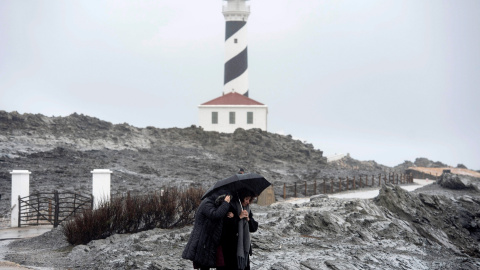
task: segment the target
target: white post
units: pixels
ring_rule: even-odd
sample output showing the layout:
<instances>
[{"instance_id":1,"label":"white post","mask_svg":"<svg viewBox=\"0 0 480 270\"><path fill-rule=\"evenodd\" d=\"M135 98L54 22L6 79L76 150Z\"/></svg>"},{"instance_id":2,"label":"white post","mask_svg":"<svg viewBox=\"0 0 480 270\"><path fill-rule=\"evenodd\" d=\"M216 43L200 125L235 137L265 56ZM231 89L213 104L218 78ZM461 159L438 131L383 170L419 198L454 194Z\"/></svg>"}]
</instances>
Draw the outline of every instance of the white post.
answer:
<instances>
[{"instance_id":1,"label":"white post","mask_svg":"<svg viewBox=\"0 0 480 270\"><path fill-rule=\"evenodd\" d=\"M93 209L97 209L102 202L108 202L110 199L111 179L111 175L112 171L105 169L95 169L91 172L93 175L92 189L93 201L94 199L93 205Z\"/></svg>"},{"instance_id":2,"label":"white post","mask_svg":"<svg viewBox=\"0 0 480 270\"><path fill-rule=\"evenodd\" d=\"M18 197L24 197L29 196L29 175L32 173L27 170L14 170L10 172L12 176L11 192L11 227L18 227L18 218L19 212Z\"/></svg>"}]
</instances>

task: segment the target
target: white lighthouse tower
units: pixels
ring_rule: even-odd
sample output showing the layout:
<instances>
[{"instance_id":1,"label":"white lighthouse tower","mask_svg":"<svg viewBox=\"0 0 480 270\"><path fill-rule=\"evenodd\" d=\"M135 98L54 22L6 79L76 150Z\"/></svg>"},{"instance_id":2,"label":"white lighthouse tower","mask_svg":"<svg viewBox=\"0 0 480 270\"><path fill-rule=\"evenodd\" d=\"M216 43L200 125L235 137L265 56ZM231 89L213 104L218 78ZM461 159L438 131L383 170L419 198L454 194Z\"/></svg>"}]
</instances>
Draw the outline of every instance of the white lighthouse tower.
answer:
<instances>
[{"instance_id":1,"label":"white lighthouse tower","mask_svg":"<svg viewBox=\"0 0 480 270\"><path fill-rule=\"evenodd\" d=\"M224 81L224 94L235 92L244 95L248 97L249 86L248 82L248 78L247 29L247 21L250 14L250 7L247 3L247 0L225 0L226 2L223 7L223 14L226 20L225 43L225 58Z\"/></svg>"},{"instance_id":2,"label":"white lighthouse tower","mask_svg":"<svg viewBox=\"0 0 480 270\"><path fill-rule=\"evenodd\" d=\"M248 0L224 0L223 9L223 14L226 20L225 41L225 61L223 94L219 97L199 105L199 125L207 131L214 131L228 133L232 133L238 128L249 129L256 128L267 131L267 119L268 109L267 105L261 103L249 97L248 63L247 50L247 20L250 14L250 7L247 3Z\"/></svg>"}]
</instances>

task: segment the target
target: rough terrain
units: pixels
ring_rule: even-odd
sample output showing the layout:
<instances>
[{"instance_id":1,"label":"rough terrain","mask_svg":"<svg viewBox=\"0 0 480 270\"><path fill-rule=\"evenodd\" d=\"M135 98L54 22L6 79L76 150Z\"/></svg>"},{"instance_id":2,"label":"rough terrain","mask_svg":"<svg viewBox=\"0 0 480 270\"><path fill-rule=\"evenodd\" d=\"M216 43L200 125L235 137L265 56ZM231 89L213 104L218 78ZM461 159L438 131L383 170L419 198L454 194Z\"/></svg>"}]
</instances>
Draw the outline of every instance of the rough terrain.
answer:
<instances>
[{"instance_id":1,"label":"rough terrain","mask_svg":"<svg viewBox=\"0 0 480 270\"><path fill-rule=\"evenodd\" d=\"M254 205L252 210L260 224L259 231L252 235L254 254L252 261L252 269L287 269L291 270L336 269L480 269L480 195L474 188L467 188L465 193L455 193L456 189L445 188L438 184L432 184L414 192L407 192L399 187L388 184L383 186L378 197L371 199L333 199L320 195L303 204L283 202L266 207ZM191 226L170 231L157 229L132 235L116 235L103 240L93 241L87 245L69 246L58 229L34 238L10 243L10 253L5 257L9 260L26 265L32 265L54 269L191 269L191 262L181 259L181 253L191 230ZM472 184L478 186L477 178Z\"/></svg>"},{"instance_id":2,"label":"rough terrain","mask_svg":"<svg viewBox=\"0 0 480 270\"><path fill-rule=\"evenodd\" d=\"M423 158L391 168L378 164L374 161L358 161L348 156L338 161L327 163L322 151L307 143L285 136L257 130L238 130L233 134L206 132L199 127L160 129L152 127L138 128L125 124L116 125L91 117L75 114L65 117L49 117L37 115L0 112L0 215L7 219L10 200L11 170L24 169L31 171L31 191L74 190L86 193L91 191L91 169L113 169L112 193L120 193L128 191L141 192L158 189L167 185L206 186L237 171L239 167L262 174L276 186L326 177L341 177L376 174L388 171L401 171L413 164L445 168L441 162L433 162ZM376 199L336 199L323 196L312 197L310 202L299 204L281 201L269 206L253 206L254 215L261 225L259 231L252 235L254 252L252 259L252 269L302 269L480 269L480 207L479 178L454 174L445 174L435 183L410 193L396 186L384 185ZM6 259L18 264L57 269L191 269L191 263L180 256L192 227L172 230L157 229L136 234L118 235L74 247L68 245L59 229L55 229L38 237L11 242Z\"/></svg>"}]
</instances>

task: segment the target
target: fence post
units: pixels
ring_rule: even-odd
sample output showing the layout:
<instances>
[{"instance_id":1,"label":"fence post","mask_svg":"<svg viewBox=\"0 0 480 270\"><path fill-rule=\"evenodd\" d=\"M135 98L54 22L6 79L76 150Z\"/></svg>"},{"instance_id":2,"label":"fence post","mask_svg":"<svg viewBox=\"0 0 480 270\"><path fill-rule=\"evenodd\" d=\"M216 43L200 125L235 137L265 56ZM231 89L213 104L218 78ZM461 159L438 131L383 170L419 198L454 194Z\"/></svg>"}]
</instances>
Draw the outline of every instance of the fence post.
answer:
<instances>
[{"instance_id":1,"label":"fence post","mask_svg":"<svg viewBox=\"0 0 480 270\"><path fill-rule=\"evenodd\" d=\"M60 210L59 201L59 197L58 192L56 189L54 192L54 207L55 205L54 214L54 228L56 228L59 224L59 208Z\"/></svg>"},{"instance_id":2,"label":"fence post","mask_svg":"<svg viewBox=\"0 0 480 270\"><path fill-rule=\"evenodd\" d=\"M331 194L333 194L333 178L331 178L331 187L330 185L331 190Z\"/></svg>"},{"instance_id":3,"label":"fence post","mask_svg":"<svg viewBox=\"0 0 480 270\"><path fill-rule=\"evenodd\" d=\"M52 220L52 204L51 199L49 199L48 204L48 221L51 222Z\"/></svg>"},{"instance_id":4,"label":"fence post","mask_svg":"<svg viewBox=\"0 0 480 270\"><path fill-rule=\"evenodd\" d=\"M111 181L111 175L112 171L105 169L94 169L91 173L93 174L92 178L92 193L94 197L94 209L97 209L99 207L101 202L108 202L110 199L110 191L111 187L110 183Z\"/></svg>"},{"instance_id":5,"label":"fence post","mask_svg":"<svg viewBox=\"0 0 480 270\"><path fill-rule=\"evenodd\" d=\"M284 182L283 193L283 198L286 199L286 185Z\"/></svg>"},{"instance_id":6,"label":"fence post","mask_svg":"<svg viewBox=\"0 0 480 270\"><path fill-rule=\"evenodd\" d=\"M307 197L307 181L305 181L305 197Z\"/></svg>"},{"instance_id":7,"label":"fence post","mask_svg":"<svg viewBox=\"0 0 480 270\"><path fill-rule=\"evenodd\" d=\"M27 197L29 194L29 177L31 173L27 170L14 170L9 173L12 175L11 190L11 207L10 205L11 212L11 227L20 226L20 206L21 206L19 198L22 197Z\"/></svg>"},{"instance_id":8,"label":"fence post","mask_svg":"<svg viewBox=\"0 0 480 270\"><path fill-rule=\"evenodd\" d=\"M294 196L296 199L297 195L297 184L295 181L294 192Z\"/></svg>"},{"instance_id":9,"label":"fence post","mask_svg":"<svg viewBox=\"0 0 480 270\"><path fill-rule=\"evenodd\" d=\"M341 185L342 180L339 176L339 192L343 191L342 190L342 183Z\"/></svg>"},{"instance_id":10,"label":"fence post","mask_svg":"<svg viewBox=\"0 0 480 270\"><path fill-rule=\"evenodd\" d=\"M36 193L38 194L37 199L37 208L39 210L35 212L37 212L37 225L36 223L37 227L39 225L40 215L40 193Z\"/></svg>"},{"instance_id":11,"label":"fence post","mask_svg":"<svg viewBox=\"0 0 480 270\"><path fill-rule=\"evenodd\" d=\"M347 175L346 180L346 190L349 190L349 179Z\"/></svg>"},{"instance_id":12,"label":"fence post","mask_svg":"<svg viewBox=\"0 0 480 270\"><path fill-rule=\"evenodd\" d=\"M356 188L356 178L354 175L353 182L353 190L357 189Z\"/></svg>"},{"instance_id":13,"label":"fence post","mask_svg":"<svg viewBox=\"0 0 480 270\"><path fill-rule=\"evenodd\" d=\"M314 195L317 195L317 180L315 180L314 183Z\"/></svg>"},{"instance_id":14,"label":"fence post","mask_svg":"<svg viewBox=\"0 0 480 270\"><path fill-rule=\"evenodd\" d=\"M322 193L326 194L326 179L324 178L323 184L323 188L324 192Z\"/></svg>"}]
</instances>

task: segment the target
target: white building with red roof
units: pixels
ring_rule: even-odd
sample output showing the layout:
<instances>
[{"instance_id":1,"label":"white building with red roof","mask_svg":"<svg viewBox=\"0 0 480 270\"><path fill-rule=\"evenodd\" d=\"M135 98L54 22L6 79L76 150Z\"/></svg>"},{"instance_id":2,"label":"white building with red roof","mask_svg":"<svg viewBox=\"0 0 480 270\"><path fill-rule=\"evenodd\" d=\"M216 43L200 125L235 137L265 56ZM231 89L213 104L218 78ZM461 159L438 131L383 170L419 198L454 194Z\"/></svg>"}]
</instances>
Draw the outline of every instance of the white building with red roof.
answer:
<instances>
[{"instance_id":1,"label":"white building with red roof","mask_svg":"<svg viewBox=\"0 0 480 270\"><path fill-rule=\"evenodd\" d=\"M199 124L205 131L215 131L227 133L232 133L238 128L248 129L257 128L267 131L267 118L268 110L267 106L250 98L249 97L247 41L247 20L250 14L250 7L246 0L226 0L223 6L223 14L226 20L225 49L224 92L222 96L207 102L199 105Z\"/></svg>"},{"instance_id":2,"label":"white building with red roof","mask_svg":"<svg viewBox=\"0 0 480 270\"><path fill-rule=\"evenodd\" d=\"M214 131L228 133L233 133L238 128L249 129L254 128L258 128L265 131L267 130L267 122L268 106L236 92L230 92L232 93L225 94L217 98L199 105L199 124L205 131Z\"/></svg>"}]
</instances>

